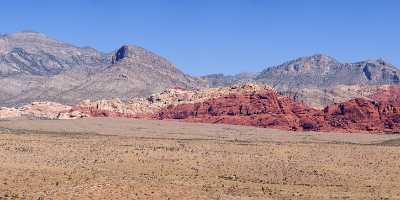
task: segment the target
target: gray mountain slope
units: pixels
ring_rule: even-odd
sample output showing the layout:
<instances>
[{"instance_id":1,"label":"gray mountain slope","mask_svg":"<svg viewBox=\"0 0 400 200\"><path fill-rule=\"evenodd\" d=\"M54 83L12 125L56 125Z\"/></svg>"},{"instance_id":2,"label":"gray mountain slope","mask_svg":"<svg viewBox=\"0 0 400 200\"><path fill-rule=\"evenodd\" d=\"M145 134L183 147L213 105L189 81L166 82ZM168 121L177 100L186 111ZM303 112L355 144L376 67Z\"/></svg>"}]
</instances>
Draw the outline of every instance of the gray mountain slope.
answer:
<instances>
[{"instance_id":1,"label":"gray mountain slope","mask_svg":"<svg viewBox=\"0 0 400 200\"><path fill-rule=\"evenodd\" d=\"M226 76L222 74L214 74L201 77L207 81L210 86L226 86L242 82L255 82L267 84L281 90L304 88L327 88L340 85L375 85L396 84L400 84L400 70L393 65L388 63L381 59L375 60L370 60L354 63L342 63L331 57L320 54L299 58L282 64L277 66L267 68L258 74L241 74L230 76Z\"/></svg>"},{"instance_id":2,"label":"gray mountain slope","mask_svg":"<svg viewBox=\"0 0 400 200\"><path fill-rule=\"evenodd\" d=\"M51 39L42 34L33 32L23 32L2 36L0 40L0 106L22 105L35 101L55 101L68 104L74 104L85 99L121 98L126 99L133 97L144 96L172 87L197 88L205 86L205 82L197 78L192 77L183 73L167 60L143 48L130 45L123 46L112 54L105 54L90 48L80 48Z\"/></svg>"},{"instance_id":3,"label":"gray mountain slope","mask_svg":"<svg viewBox=\"0 0 400 200\"><path fill-rule=\"evenodd\" d=\"M111 55L99 52L92 48L82 48L60 42L50 38L43 34L34 32L20 32L1 36L0 39L0 76L6 76L23 74L34 75L55 75L71 69L80 68L95 68L111 64Z\"/></svg>"}]
</instances>

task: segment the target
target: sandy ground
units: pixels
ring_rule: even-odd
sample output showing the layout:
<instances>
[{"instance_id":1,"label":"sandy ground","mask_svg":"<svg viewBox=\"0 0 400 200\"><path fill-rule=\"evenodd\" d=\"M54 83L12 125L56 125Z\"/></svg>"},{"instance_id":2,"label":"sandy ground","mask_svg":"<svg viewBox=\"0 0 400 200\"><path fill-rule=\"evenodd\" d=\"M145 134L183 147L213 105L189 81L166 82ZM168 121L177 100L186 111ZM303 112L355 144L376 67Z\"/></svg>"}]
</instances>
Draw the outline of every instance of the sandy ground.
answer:
<instances>
[{"instance_id":1,"label":"sandy ground","mask_svg":"<svg viewBox=\"0 0 400 200\"><path fill-rule=\"evenodd\" d=\"M95 119L47 121L0 121L0 199L400 199L400 135L340 134L322 133L293 133L268 129L223 125L192 124L169 121L155 121L99 118Z\"/></svg>"}]
</instances>

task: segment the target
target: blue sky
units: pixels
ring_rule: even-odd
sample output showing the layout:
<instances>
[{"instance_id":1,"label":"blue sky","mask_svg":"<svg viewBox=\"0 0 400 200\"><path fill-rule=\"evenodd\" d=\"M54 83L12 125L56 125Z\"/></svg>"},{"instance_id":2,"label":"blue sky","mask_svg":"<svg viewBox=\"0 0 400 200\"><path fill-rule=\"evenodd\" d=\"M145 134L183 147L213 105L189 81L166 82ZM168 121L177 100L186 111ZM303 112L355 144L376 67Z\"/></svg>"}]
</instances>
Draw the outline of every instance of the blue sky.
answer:
<instances>
[{"instance_id":1,"label":"blue sky","mask_svg":"<svg viewBox=\"0 0 400 200\"><path fill-rule=\"evenodd\" d=\"M365 59L382 58L400 67L400 1L396 0L140 0L27 0L23 1L2 1L0 16L1 20L0 33L9 33L28 29L44 33L54 38L79 46L91 46L107 53L125 44L135 44L153 51L167 58L178 66L181 70L194 75L200 75L219 72L230 74L247 71L256 72L268 66L275 65L294 58L320 53L328 54L344 62L353 62Z\"/></svg>"}]
</instances>

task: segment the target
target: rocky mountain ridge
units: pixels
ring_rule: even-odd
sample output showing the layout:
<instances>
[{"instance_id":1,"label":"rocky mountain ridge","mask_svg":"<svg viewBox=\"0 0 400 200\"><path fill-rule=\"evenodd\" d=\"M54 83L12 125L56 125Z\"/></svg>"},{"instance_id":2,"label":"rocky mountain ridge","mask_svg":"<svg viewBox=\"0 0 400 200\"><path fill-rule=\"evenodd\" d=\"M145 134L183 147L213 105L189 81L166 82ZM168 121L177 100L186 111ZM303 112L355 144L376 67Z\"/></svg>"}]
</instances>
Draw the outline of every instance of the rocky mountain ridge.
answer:
<instances>
[{"instance_id":1,"label":"rocky mountain ridge","mask_svg":"<svg viewBox=\"0 0 400 200\"><path fill-rule=\"evenodd\" d=\"M124 45L113 53L101 53L94 49L77 47L54 40L40 33L32 32L21 32L7 35L0 37L0 95L0 106L24 105L34 101L53 101L73 105L85 99L97 100L111 98L128 99L132 97L145 96L173 87L179 87L195 89L206 84L201 80L183 73L167 60L143 48L131 45Z\"/></svg>"},{"instance_id":2,"label":"rocky mountain ridge","mask_svg":"<svg viewBox=\"0 0 400 200\"><path fill-rule=\"evenodd\" d=\"M283 95L288 96L298 101L303 101L310 106L321 109L330 104L342 102L353 98L360 97L373 93L376 89L383 85L400 85L400 70L393 65L381 59L373 60L369 60L353 63L342 63L331 57L321 54L317 54L312 56L298 58L279 65L267 68L261 72L251 77L240 78L240 75L234 76L226 76L222 75L214 76L204 76L203 78L212 86L227 86L234 82L247 82L271 85Z\"/></svg>"},{"instance_id":3,"label":"rocky mountain ridge","mask_svg":"<svg viewBox=\"0 0 400 200\"><path fill-rule=\"evenodd\" d=\"M253 74L242 73L235 75L231 75L215 74L201 77L209 81L210 86L224 86L232 84L232 82L255 82L270 85L279 89L318 87L323 88L340 85L377 85L400 84L400 70L395 66L381 59L372 60L368 60L352 63L342 63L331 57L323 54L316 54L311 56L301 57L276 66L268 67L259 73Z\"/></svg>"}]
</instances>

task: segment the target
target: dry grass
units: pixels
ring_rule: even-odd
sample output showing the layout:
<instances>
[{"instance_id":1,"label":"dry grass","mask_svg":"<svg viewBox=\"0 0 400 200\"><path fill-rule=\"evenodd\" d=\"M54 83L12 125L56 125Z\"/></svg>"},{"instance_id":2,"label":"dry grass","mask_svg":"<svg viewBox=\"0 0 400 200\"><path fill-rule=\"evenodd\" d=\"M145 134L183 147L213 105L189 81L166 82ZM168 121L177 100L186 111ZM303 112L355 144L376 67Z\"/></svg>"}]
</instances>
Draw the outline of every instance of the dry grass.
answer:
<instances>
[{"instance_id":1,"label":"dry grass","mask_svg":"<svg viewBox=\"0 0 400 200\"><path fill-rule=\"evenodd\" d=\"M115 119L87 119L74 121L22 121L0 122L0 199L400 199L400 193L400 157L399 136L391 135L300 134L296 134L280 131L236 126L191 124L173 122Z\"/></svg>"}]
</instances>

